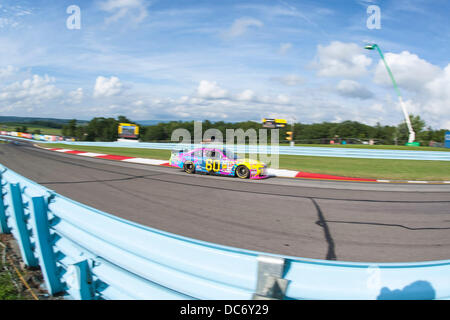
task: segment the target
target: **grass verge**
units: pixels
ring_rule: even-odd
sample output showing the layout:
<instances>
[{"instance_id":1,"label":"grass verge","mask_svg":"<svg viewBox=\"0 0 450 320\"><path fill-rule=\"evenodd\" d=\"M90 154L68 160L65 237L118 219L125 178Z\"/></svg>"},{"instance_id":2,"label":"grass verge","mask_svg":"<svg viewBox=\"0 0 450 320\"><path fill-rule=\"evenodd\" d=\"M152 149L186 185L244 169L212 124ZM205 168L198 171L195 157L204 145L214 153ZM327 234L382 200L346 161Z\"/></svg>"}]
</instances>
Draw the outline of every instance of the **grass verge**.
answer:
<instances>
[{"instance_id":1,"label":"grass verge","mask_svg":"<svg viewBox=\"0 0 450 320\"><path fill-rule=\"evenodd\" d=\"M338 158L324 157L295 156L280 155L280 167L282 168L317 173L351 177L380 179L393 180L418 180L441 181L450 181L450 161L403 160L373 159Z\"/></svg>"},{"instance_id":2,"label":"grass verge","mask_svg":"<svg viewBox=\"0 0 450 320\"><path fill-rule=\"evenodd\" d=\"M298 156L280 155L279 162L280 168L308 172L360 178L367 178L397 180L419 180L450 181L450 161L401 160L369 159L339 158L327 157ZM63 144L42 144L43 147L67 148L76 150L121 155L126 156L168 160L170 156L170 150L165 150L134 148L101 147L87 146L74 146Z\"/></svg>"},{"instance_id":3,"label":"grass verge","mask_svg":"<svg viewBox=\"0 0 450 320\"><path fill-rule=\"evenodd\" d=\"M17 288L14 286L13 281L10 274L6 271L5 270L4 266L0 261L0 300L19 300L23 299L18 292Z\"/></svg>"},{"instance_id":4,"label":"grass verge","mask_svg":"<svg viewBox=\"0 0 450 320\"><path fill-rule=\"evenodd\" d=\"M41 134L48 135L62 135L62 131L61 129L45 127L37 125L30 124L10 123L0 123L0 130L3 131L16 131L16 128L24 126L28 127L27 128L28 133L32 133L36 130L40 130Z\"/></svg>"},{"instance_id":5,"label":"grass verge","mask_svg":"<svg viewBox=\"0 0 450 320\"><path fill-rule=\"evenodd\" d=\"M416 147L418 146L388 145L354 145L350 144L344 145L337 144L333 145L329 144L295 144L295 146L306 147L318 147L341 148L350 148L361 149L384 150L399 150L412 151L410 150L417 151L437 151L450 152L449 148L432 147L426 146L422 146ZM285 146L289 144L280 143L280 144Z\"/></svg>"},{"instance_id":6,"label":"grass verge","mask_svg":"<svg viewBox=\"0 0 450 320\"><path fill-rule=\"evenodd\" d=\"M6 244L6 235L1 234L0 237L0 300L22 300L27 298L22 294L21 294L19 285L20 281L16 274L15 274L11 265L7 258L7 254L8 248Z\"/></svg>"}]
</instances>

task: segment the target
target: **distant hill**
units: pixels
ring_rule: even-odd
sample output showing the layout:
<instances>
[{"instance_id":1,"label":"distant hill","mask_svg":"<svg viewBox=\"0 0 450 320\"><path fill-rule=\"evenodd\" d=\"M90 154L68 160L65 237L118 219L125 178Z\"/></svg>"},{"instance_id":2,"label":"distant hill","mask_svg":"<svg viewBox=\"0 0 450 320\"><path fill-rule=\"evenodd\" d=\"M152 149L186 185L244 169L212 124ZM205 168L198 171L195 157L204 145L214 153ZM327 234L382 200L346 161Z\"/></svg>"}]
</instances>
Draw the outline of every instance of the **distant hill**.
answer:
<instances>
[{"instance_id":1,"label":"distant hill","mask_svg":"<svg viewBox=\"0 0 450 320\"><path fill-rule=\"evenodd\" d=\"M0 124L4 124L6 126L16 126L25 125L30 127L37 126L47 127L54 128L62 128L62 126L68 123L71 119L51 118L29 117L5 116L0 116ZM155 125L161 123L167 123L175 120L139 120L134 122L141 126L148 126ZM88 120L77 120L77 125L84 125L90 122Z\"/></svg>"},{"instance_id":2,"label":"distant hill","mask_svg":"<svg viewBox=\"0 0 450 320\"><path fill-rule=\"evenodd\" d=\"M148 126L155 125L159 123L167 123L175 120L136 120L135 122L140 125L143 126Z\"/></svg>"},{"instance_id":3,"label":"distant hill","mask_svg":"<svg viewBox=\"0 0 450 320\"><path fill-rule=\"evenodd\" d=\"M185 122L190 120L135 120L136 123L142 126L147 126L156 125L160 123L168 123L172 121L180 121ZM239 121L226 121L226 123L236 123ZM260 121L255 121L251 120L249 121L260 123ZM189 121L193 121L195 120L191 120ZM199 121L201 120L197 120L195 121ZM211 122L215 122L217 121L213 121Z\"/></svg>"},{"instance_id":4,"label":"distant hill","mask_svg":"<svg viewBox=\"0 0 450 320\"><path fill-rule=\"evenodd\" d=\"M30 117L26 117L6 116L0 116L0 123L22 123L27 124L25 123L42 122L51 122L59 124L64 124L68 123L71 119L48 118ZM81 124L89 122L90 121L84 120L77 120L77 123Z\"/></svg>"},{"instance_id":5,"label":"distant hill","mask_svg":"<svg viewBox=\"0 0 450 320\"><path fill-rule=\"evenodd\" d=\"M51 118L29 117L5 116L0 116L0 123L17 125L20 124L32 125L33 124L46 126L46 122L47 124L51 123L57 125L57 127L61 127L66 124L72 119ZM180 121L178 120L135 120L129 119L141 126L149 126L156 125L160 123L168 123L172 121ZM79 125L88 124L89 120L77 120L77 124ZM52 124L50 127L54 127ZM228 123L233 123L232 121Z\"/></svg>"}]
</instances>

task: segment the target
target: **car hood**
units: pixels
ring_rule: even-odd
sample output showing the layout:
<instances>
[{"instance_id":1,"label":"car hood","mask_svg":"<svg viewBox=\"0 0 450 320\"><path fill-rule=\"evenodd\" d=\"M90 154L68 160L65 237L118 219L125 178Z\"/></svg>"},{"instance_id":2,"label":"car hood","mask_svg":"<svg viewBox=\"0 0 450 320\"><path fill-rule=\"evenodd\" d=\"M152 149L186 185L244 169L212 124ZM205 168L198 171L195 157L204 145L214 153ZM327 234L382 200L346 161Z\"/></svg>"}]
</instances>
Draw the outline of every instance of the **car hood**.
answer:
<instances>
[{"instance_id":1,"label":"car hood","mask_svg":"<svg viewBox=\"0 0 450 320\"><path fill-rule=\"evenodd\" d=\"M246 159L239 159L236 161L241 162L247 163L252 166L264 166L264 163L263 163L259 161L258 160L245 158Z\"/></svg>"}]
</instances>

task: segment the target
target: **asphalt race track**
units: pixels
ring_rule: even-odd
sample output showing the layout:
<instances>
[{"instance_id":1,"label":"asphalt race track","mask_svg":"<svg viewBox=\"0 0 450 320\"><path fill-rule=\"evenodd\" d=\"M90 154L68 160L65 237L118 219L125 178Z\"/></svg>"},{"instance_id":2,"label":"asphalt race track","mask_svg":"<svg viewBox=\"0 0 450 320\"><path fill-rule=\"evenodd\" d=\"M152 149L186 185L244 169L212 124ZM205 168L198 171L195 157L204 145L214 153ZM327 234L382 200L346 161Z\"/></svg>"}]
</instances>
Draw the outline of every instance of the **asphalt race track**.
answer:
<instances>
[{"instance_id":1,"label":"asphalt race track","mask_svg":"<svg viewBox=\"0 0 450 320\"><path fill-rule=\"evenodd\" d=\"M385 262L398 262L440 260L450 259L450 185L418 185L316 181L298 179L272 178L264 180L239 180L235 178L200 175L189 175L177 169L88 158L43 150L26 143L10 144L0 144L0 163L28 178L72 199L104 211L147 226L193 238L225 245L260 251L310 258L346 261Z\"/></svg>"}]
</instances>

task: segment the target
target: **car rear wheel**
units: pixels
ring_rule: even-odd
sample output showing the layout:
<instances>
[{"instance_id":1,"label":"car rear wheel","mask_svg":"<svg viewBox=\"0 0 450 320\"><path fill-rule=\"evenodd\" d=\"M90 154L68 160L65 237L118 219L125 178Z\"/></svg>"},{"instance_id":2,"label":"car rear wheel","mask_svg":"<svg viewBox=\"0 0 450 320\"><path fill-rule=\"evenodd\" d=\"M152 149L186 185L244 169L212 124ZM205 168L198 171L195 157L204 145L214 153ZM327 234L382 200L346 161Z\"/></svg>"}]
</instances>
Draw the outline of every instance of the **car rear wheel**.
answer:
<instances>
[{"instance_id":1,"label":"car rear wheel","mask_svg":"<svg viewBox=\"0 0 450 320\"><path fill-rule=\"evenodd\" d=\"M237 167L235 173L236 171L236 176L242 179L246 179L249 178L250 174L250 170L245 166L243 165Z\"/></svg>"},{"instance_id":2,"label":"car rear wheel","mask_svg":"<svg viewBox=\"0 0 450 320\"><path fill-rule=\"evenodd\" d=\"M195 173L195 167L193 163L189 161L190 162L185 162L183 166L184 171L189 174L191 174Z\"/></svg>"}]
</instances>

